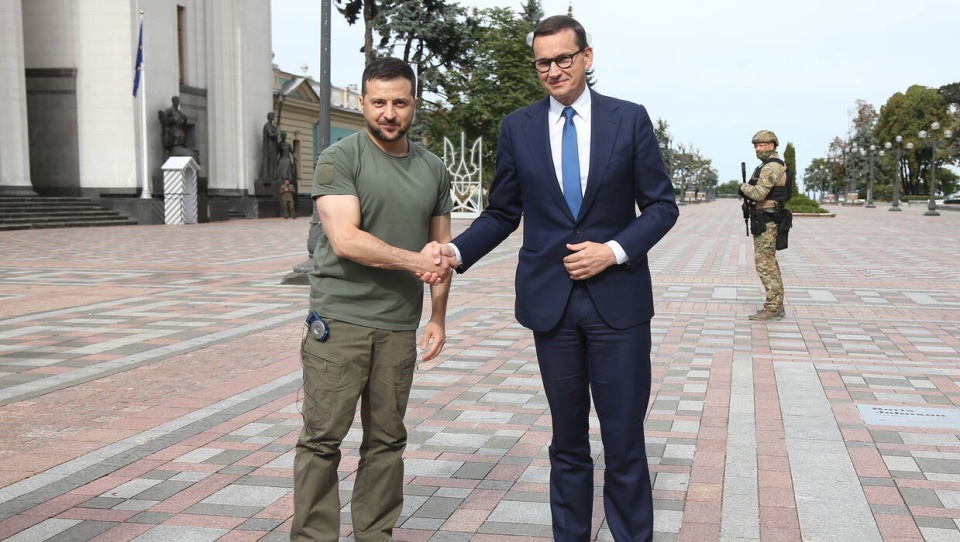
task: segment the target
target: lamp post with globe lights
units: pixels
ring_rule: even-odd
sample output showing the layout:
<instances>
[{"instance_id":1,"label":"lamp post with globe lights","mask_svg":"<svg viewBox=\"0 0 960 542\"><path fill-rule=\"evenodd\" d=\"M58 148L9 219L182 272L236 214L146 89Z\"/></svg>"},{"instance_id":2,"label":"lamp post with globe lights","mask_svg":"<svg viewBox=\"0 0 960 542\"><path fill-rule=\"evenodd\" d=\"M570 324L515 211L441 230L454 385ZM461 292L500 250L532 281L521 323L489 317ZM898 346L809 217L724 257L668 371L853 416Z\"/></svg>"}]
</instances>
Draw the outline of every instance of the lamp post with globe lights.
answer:
<instances>
[{"instance_id":1,"label":"lamp post with globe lights","mask_svg":"<svg viewBox=\"0 0 960 542\"><path fill-rule=\"evenodd\" d=\"M857 156L860 156L863 149L854 141L850 146L844 157L845 159L844 164L845 172L848 182L844 199L848 204L857 204L859 200L859 195L857 187L857 179L861 174L861 164L858 163Z\"/></svg>"},{"instance_id":2,"label":"lamp post with globe lights","mask_svg":"<svg viewBox=\"0 0 960 542\"><path fill-rule=\"evenodd\" d=\"M889 141L884 144L884 148L893 153L895 158L895 167L896 171L895 180L893 188L893 201L889 211L894 211L898 212L903 210L899 207L900 192L900 188L902 180L901 174L903 150L902 146L903 138L901 135L897 135L895 139L897 146L896 150L892 151L892 145ZM912 150L914 143L908 142L907 146L908 150Z\"/></svg>"},{"instance_id":3,"label":"lamp post with globe lights","mask_svg":"<svg viewBox=\"0 0 960 542\"><path fill-rule=\"evenodd\" d=\"M857 176L862 178L864 169L871 169L867 173L867 177L873 177L873 170L869 167L873 165L873 154L862 147L860 147L860 155L861 161L865 164L871 164L869 165L865 165L860 168L860 174ZM867 188L867 203L863 206L864 208L873 207L870 197L870 185L868 181ZM869 157L870 161L866 162Z\"/></svg>"},{"instance_id":4,"label":"lamp post with globe lights","mask_svg":"<svg viewBox=\"0 0 960 542\"><path fill-rule=\"evenodd\" d=\"M875 208L873 201L873 183L875 164L875 159L878 155L882 157L885 151L881 150L877 151L876 145L870 144L869 150L861 148L860 150L861 156L869 159L867 167L868 167L868 179L865 208Z\"/></svg>"},{"instance_id":5,"label":"lamp post with globe lights","mask_svg":"<svg viewBox=\"0 0 960 542\"><path fill-rule=\"evenodd\" d=\"M942 131L942 138L935 137L933 133L939 131L940 127L939 121L931 123L931 132L929 133L925 130L921 130L918 135L922 141L930 135L931 157L931 170L930 197L928 203L928 209L923 216L939 216L936 204L936 180L937 158L937 146L953 137L953 132L949 129Z\"/></svg>"}]
</instances>

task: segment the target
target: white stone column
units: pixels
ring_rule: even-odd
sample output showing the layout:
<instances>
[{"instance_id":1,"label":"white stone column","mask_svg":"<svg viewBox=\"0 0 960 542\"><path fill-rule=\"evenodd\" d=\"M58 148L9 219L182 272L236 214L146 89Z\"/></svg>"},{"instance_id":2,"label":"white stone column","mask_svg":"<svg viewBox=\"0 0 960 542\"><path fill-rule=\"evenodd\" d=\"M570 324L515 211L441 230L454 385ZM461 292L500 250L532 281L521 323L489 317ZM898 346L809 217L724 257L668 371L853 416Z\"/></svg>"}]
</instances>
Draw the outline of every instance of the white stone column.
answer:
<instances>
[{"instance_id":1,"label":"white stone column","mask_svg":"<svg viewBox=\"0 0 960 542\"><path fill-rule=\"evenodd\" d=\"M265 0L219 0L206 3L206 70L209 135L209 160L205 163L210 189L227 191L246 190L252 195L260 160L261 130L264 116L272 107L272 76L270 22L270 2Z\"/></svg>"},{"instance_id":2,"label":"white stone column","mask_svg":"<svg viewBox=\"0 0 960 542\"><path fill-rule=\"evenodd\" d=\"M30 176L24 50L21 0L0 0L0 58L4 59L0 66L0 195L36 195L32 187Z\"/></svg>"},{"instance_id":3,"label":"white stone column","mask_svg":"<svg viewBox=\"0 0 960 542\"><path fill-rule=\"evenodd\" d=\"M138 108L132 91L138 34L135 14L130 2L77 2L77 92L80 188L93 192L116 191L130 195L138 192ZM152 51L145 49L145 64L150 65ZM156 122L156 111L148 112L149 120Z\"/></svg>"},{"instance_id":4,"label":"white stone column","mask_svg":"<svg viewBox=\"0 0 960 542\"><path fill-rule=\"evenodd\" d=\"M266 1L251 2L244 0L243 40L241 74L245 93L239 97L242 101L238 113L241 124L241 133L237 143L238 147L245 150L239 158L244 167L244 174L248 184L257 184L253 181L258 177L262 158L262 131L263 119L267 113L273 109L272 83L273 75L270 2ZM273 185L266 193L275 198L278 194L278 188ZM287 139L292 141L295 137L292 131ZM262 186L259 190L264 191Z\"/></svg>"},{"instance_id":5,"label":"white stone column","mask_svg":"<svg viewBox=\"0 0 960 542\"><path fill-rule=\"evenodd\" d=\"M234 2L230 1L207 2L206 33L207 70L208 148L209 155L207 172L209 181L208 189L229 191L247 189L236 155L238 150L236 140L239 129L236 112L239 105L237 100L238 72L236 21L237 14Z\"/></svg>"}]
</instances>

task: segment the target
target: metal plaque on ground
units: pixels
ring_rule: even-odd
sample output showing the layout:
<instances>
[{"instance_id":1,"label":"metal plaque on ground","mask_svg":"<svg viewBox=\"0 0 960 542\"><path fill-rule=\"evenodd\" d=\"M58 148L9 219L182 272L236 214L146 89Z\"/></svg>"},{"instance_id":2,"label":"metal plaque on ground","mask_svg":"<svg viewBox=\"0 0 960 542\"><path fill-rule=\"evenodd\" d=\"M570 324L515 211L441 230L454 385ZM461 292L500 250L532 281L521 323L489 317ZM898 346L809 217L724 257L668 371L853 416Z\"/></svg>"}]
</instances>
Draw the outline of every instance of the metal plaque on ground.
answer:
<instances>
[{"instance_id":1,"label":"metal plaque on ground","mask_svg":"<svg viewBox=\"0 0 960 542\"><path fill-rule=\"evenodd\" d=\"M866 425L882 425L916 427L951 429L960 429L960 409L952 408L933 408L911 407L896 405L857 405L861 415Z\"/></svg>"}]
</instances>

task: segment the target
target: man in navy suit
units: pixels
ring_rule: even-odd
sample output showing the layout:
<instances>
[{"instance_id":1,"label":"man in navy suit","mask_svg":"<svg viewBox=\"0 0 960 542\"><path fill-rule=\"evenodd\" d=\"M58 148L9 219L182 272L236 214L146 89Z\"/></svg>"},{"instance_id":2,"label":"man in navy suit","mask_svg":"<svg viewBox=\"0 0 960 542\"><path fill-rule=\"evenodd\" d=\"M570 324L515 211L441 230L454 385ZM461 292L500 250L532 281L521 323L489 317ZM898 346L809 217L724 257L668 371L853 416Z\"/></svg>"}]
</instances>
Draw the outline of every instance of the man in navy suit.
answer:
<instances>
[{"instance_id":1,"label":"man in navy suit","mask_svg":"<svg viewBox=\"0 0 960 542\"><path fill-rule=\"evenodd\" d=\"M583 26L570 16L556 16L543 20L533 33L534 67L549 97L504 117L488 207L452 244L434 247L435 255L456 256L462 273L510 235L524 218L523 242L516 274L516 315L519 322L533 331L542 379L552 415L550 495L554 540L563 542L588 541L592 532L593 474L588 421L592 397L599 421L604 453L604 509L609 528L617 542L653 540L653 501L642 426L651 389L651 319L654 313L647 254L677 221L679 212L649 116L643 106L604 96L587 89L587 72L594 58Z\"/></svg>"}]
</instances>

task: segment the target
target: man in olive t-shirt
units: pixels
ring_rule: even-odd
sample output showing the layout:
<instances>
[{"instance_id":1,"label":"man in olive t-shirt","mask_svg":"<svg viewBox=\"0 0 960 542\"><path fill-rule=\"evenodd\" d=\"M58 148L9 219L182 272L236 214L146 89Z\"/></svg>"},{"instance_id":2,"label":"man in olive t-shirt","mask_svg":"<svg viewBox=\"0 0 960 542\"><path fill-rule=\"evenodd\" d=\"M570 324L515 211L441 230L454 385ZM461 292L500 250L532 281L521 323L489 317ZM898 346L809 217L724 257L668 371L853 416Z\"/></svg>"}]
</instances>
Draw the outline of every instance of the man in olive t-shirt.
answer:
<instances>
[{"instance_id":1,"label":"man in olive t-shirt","mask_svg":"<svg viewBox=\"0 0 960 542\"><path fill-rule=\"evenodd\" d=\"M413 72L407 64L395 58L379 58L364 69L360 104L368 127L322 151L315 169L313 193L323 230L314 252L314 269L310 275L311 330L302 341L304 426L297 444L294 471L294 515L290 540L336 542L340 535L340 506L337 468L341 457L340 444L352 425L359 400L364 437L350 507L356 542L389 540L403 504L403 454L408 436L403 422L417 356L416 334L423 305L423 275L431 284L431 315L420 342L424 361L437 356L445 342L445 317L451 261L434 262L432 254L419 252L429 241L448 242L451 238L450 215L452 206L448 176L441 160L406 138L416 107Z\"/></svg>"},{"instance_id":2,"label":"man in olive t-shirt","mask_svg":"<svg viewBox=\"0 0 960 542\"><path fill-rule=\"evenodd\" d=\"M349 195L359 199L362 229L388 245L413 252L421 250L428 240L431 218L449 214L453 210L448 177L443 161L418 145L410 144L406 156L393 156L385 152L364 132L358 132L340 141L320 155L315 172L312 196ZM314 269L310 276L311 290L311 309L323 316L364 326L395 330L415 330L418 326L422 308L423 283L407 269L380 268L337 256L328 236L321 233L314 254Z\"/></svg>"}]
</instances>

